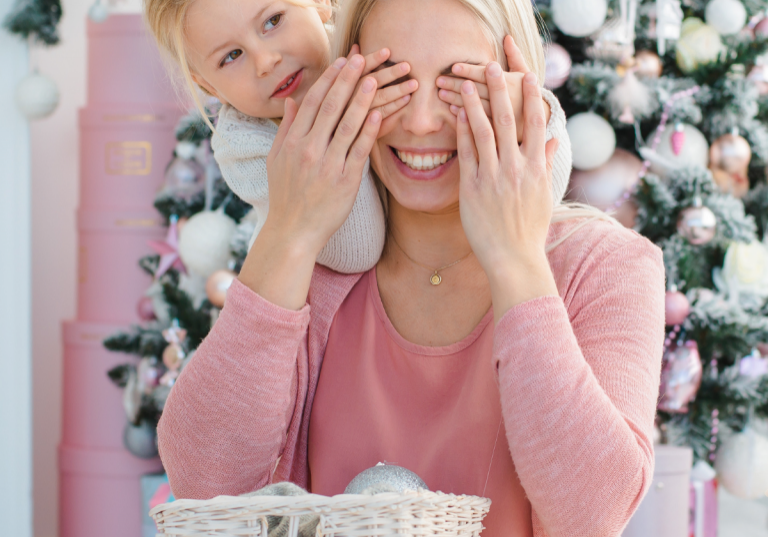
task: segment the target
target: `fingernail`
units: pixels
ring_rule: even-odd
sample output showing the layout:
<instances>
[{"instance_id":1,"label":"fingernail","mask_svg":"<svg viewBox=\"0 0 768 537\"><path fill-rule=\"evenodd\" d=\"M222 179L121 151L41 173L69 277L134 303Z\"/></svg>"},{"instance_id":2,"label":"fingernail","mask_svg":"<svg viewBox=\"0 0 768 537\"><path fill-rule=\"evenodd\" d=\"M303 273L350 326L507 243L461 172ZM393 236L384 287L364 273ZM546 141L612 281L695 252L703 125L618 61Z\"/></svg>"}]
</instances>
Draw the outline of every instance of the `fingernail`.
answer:
<instances>
[{"instance_id":1,"label":"fingernail","mask_svg":"<svg viewBox=\"0 0 768 537\"><path fill-rule=\"evenodd\" d=\"M389 50L387 48L383 48L379 53L381 57L387 56L389 54Z\"/></svg>"},{"instance_id":2,"label":"fingernail","mask_svg":"<svg viewBox=\"0 0 768 537\"><path fill-rule=\"evenodd\" d=\"M402 98L405 103L408 103L410 100L412 95L408 94L402 97Z\"/></svg>"},{"instance_id":3,"label":"fingernail","mask_svg":"<svg viewBox=\"0 0 768 537\"><path fill-rule=\"evenodd\" d=\"M490 62L486 68L486 73L490 76L494 77L498 77L502 75L502 70L500 66L497 62Z\"/></svg>"},{"instance_id":4,"label":"fingernail","mask_svg":"<svg viewBox=\"0 0 768 537\"><path fill-rule=\"evenodd\" d=\"M461 87L463 92L468 95L470 95L474 94L474 85L473 83L469 81L464 81L466 82L463 82Z\"/></svg>"},{"instance_id":5,"label":"fingernail","mask_svg":"<svg viewBox=\"0 0 768 537\"><path fill-rule=\"evenodd\" d=\"M406 73L409 71L410 67L411 66L407 63L404 62L400 64L400 69L402 73Z\"/></svg>"},{"instance_id":6,"label":"fingernail","mask_svg":"<svg viewBox=\"0 0 768 537\"><path fill-rule=\"evenodd\" d=\"M461 72L462 68L460 65L456 64L455 63L452 67L452 72L456 74L458 74Z\"/></svg>"},{"instance_id":7,"label":"fingernail","mask_svg":"<svg viewBox=\"0 0 768 537\"><path fill-rule=\"evenodd\" d=\"M537 85L537 77L534 73L530 72L525 75L524 79L527 84L533 85Z\"/></svg>"},{"instance_id":8,"label":"fingernail","mask_svg":"<svg viewBox=\"0 0 768 537\"><path fill-rule=\"evenodd\" d=\"M465 109L461 108L463 109L460 109L458 116L460 120L464 123L468 122L467 121L467 117Z\"/></svg>"},{"instance_id":9,"label":"fingernail","mask_svg":"<svg viewBox=\"0 0 768 537\"><path fill-rule=\"evenodd\" d=\"M408 82L408 88L412 90L414 90L417 88L418 84L419 83L415 80L411 80L409 81Z\"/></svg>"},{"instance_id":10,"label":"fingernail","mask_svg":"<svg viewBox=\"0 0 768 537\"><path fill-rule=\"evenodd\" d=\"M371 113L370 118L371 123L376 124L381 120L381 113L377 111L375 111Z\"/></svg>"},{"instance_id":11,"label":"fingernail","mask_svg":"<svg viewBox=\"0 0 768 537\"><path fill-rule=\"evenodd\" d=\"M347 59L343 57L339 58L333 62L333 66L336 68L340 69L347 63Z\"/></svg>"},{"instance_id":12,"label":"fingernail","mask_svg":"<svg viewBox=\"0 0 768 537\"><path fill-rule=\"evenodd\" d=\"M357 56L354 56L350 63L350 67L353 69L357 69L361 67L362 66L364 62L364 58L359 55L355 55Z\"/></svg>"},{"instance_id":13,"label":"fingernail","mask_svg":"<svg viewBox=\"0 0 768 537\"><path fill-rule=\"evenodd\" d=\"M362 86L362 92L367 94L368 93L369 93L374 89L375 85L375 81L371 78L366 78L363 83Z\"/></svg>"}]
</instances>

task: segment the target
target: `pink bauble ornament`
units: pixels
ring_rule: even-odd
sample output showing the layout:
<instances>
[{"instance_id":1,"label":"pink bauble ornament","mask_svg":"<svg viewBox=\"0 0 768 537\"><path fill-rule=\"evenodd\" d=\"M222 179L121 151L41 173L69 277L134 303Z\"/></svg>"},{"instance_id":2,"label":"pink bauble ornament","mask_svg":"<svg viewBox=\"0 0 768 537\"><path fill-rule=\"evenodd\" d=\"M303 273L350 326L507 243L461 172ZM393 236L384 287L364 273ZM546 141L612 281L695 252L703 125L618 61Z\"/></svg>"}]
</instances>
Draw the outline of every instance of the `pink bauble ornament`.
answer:
<instances>
[{"instance_id":1,"label":"pink bauble ornament","mask_svg":"<svg viewBox=\"0 0 768 537\"><path fill-rule=\"evenodd\" d=\"M146 357L141 359L137 367L137 373L139 386L142 393L149 395L158 384L161 376L161 369L156 364L156 358L150 358Z\"/></svg>"},{"instance_id":2,"label":"pink bauble ornament","mask_svg":"<svg viewBox=\"0 0 768 537\"><path fill-rule=\"evenodd\" d=\"M709 166L714 179L721 191L739 198L743 197L749 190L748 170L752 155L750 144L746 139L736 133L730 133L719 137L710 147L710 162Z\"/></svg>"},{"instance_id":3,"label":"pink bauble ornament","mask_svg":"<svg viewBox=\"0 0 768 537\"><path fill-rule=\"evenodd\" d=\"M635 55L635 65L638 77L655 79L661 76L663 69L663 63L657 54L648 50L640 50Z\"/></svg>"},{"instance_id":4,"label":"pink bauble ornament","mask_svg":"<svg viewBox=\"0 0 768 537\"><path fill-rule=\"evenodd\" d=\"M695 198L693 206L682 210L678 218L677 229L678 233L685 238L693 245L702 245L711 241L715 237L717 220L713 212L707 207L703 206L700 198Z\"/></svg>"},{"instance_id":5,"label":"pink bauble ornament","mask_svg":"<svg viewBox=\"0 0 768 537\"><path fill-rule=\"evenodd\" d=\"M224 306L227 291L232 284L237 275L233 271L227 270L220 270L213 273L208 279L206 283L206 294L210 302L216 307L221 308Z\"/></svg>"},{"instance_id":6,"label":"pink bauble ornament","mask_svg":"<svg viewBox=\"0 0 768 537\"><path fill-rule=\"evenodd\" d=\"M690 312L690 304L686 296L682 293L678 291L667 291L665 297L665 319L666 325L671 326L682 324L689 314Z\"/></svg>"},{"instance_id":7,"label":"pink bauble ornament","mask_svg":"<svg viewBox=\"0 0 768 537\"><path fill-rule=\"evenodd\" d=\"M589 204L601 210L611 209L624 193L633 189L639 180L639 173L642 167L642 162L634 154L622 149L616 149L608 161L600 167L590 170L580 170L574 169L571 176L568 197L571 200Z\"/></svg>"},{"instance_id":8,"label":"pink bauble ornament","mask_svg":"<svg viewBox=\"0 0 768 537\"><path fill-rule=\"evenodd\" d=\"M673 345L664 353L661 376L660 395L658 409L670 413L684 413L688 411L687 405L694 400L701 383L702 373L702 366L696 342L687 340L682 346Z\"/></svg>"},{"instance_id":9,"label":"pink bauble ornament","mask_svg":"<svg viewBox=\"0 0 768 537\"><path fill-rule=\"evenodd\" d=\"M752 69L747 77L755 86L758 90L759 94L764 96L768 94L768 72L765 65L755 65Z\"/></svg>"},{"instance_id":10,"label":"pink bauble ornament","mask_svg":"<svg viewBox=\"0 0 768 537\"><path fill-rule=\"evenodd\" d=\"M547 48L546 53L545 88L554 89L561 87L567 81L571 71L572 63L571 57L565 48L555 43L551 43Z\"/></svg>"},{"instance_id":11,"label":"pink bauble ornament","mask_svg":"<svg viewBox=\"0 0 768 537\"><path fill-rule=\"evenodd\" d=\"M148 296L144 296L138 301L137 306L137 313L139 317L142 321L151 321L156 319L156 317L152 298Z\"/></svg>"},{"instance_id":12,"label":"pink bauble ornament","mask_svg":"<svg viewBox=\"0 0 768 537\"><path fill-rule=\"evenodd\" d=\"M768 37L768 17L761 20L755 25L754 30L755 37Z\"/></svg>"}]
</instances>

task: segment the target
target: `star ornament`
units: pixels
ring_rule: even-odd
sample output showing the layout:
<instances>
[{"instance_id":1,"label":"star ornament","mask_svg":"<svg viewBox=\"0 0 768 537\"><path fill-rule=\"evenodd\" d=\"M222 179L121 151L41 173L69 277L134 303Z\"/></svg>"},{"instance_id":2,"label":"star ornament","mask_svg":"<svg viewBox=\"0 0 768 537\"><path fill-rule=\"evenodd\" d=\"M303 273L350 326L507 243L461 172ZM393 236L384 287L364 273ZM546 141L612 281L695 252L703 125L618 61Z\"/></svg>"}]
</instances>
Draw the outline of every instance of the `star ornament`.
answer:
<instances>
[{"instance_id":1,"label":"star ornament","mask_svg":"<svg viewBox=\"0 0 768 537\"><path fill-rule=\"evenodd\" d=\"M171 217L167 235L164 241L153 240L148 242L149 246L161 257L155 275L155 279L159 279L163 275L171 268L175 268L181 272L186 273L186 269L179 255L178 248L178 219L175 215Z\"/></svg>"}]
</instances>

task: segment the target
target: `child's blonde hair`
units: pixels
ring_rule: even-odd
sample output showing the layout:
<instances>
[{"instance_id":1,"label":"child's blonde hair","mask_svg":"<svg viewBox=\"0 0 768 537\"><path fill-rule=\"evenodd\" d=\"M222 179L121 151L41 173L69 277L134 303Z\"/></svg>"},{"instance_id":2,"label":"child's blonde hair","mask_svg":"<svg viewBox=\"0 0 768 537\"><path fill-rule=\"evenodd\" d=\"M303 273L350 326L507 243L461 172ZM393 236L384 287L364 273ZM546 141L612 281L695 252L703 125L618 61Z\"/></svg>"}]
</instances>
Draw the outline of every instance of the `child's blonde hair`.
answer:
<instances>
[{"instance_id":1,"label":"child's blonde hair","mask_svg":"<svg viewBox=\"0 0 768 537\"><path fill-rule=\"evenodd\" d=\"M495 49L496 59L507 70L506 54L503 49L503 41L506 35L512 35L526 62L541 84L545 78L545 61L543 45L539 32L540 28L538 14L534 10L531 0L456 0L475 15L489 41ZM380 0L344 0L343 5L337 14L333 49L333 57L347 56L353 44L359 44L362 30L373 9ZM576 218L585 219L566 234L547 246L547 251L551 251L584 225L595 219L606 220L621 226L614 218L600 210L588 205L571 202L558 204L553 211L551 222L555 223ZM378 186L386 208L386 194L385 189L373 170L371 170Z\"/></svg>"},{"instance_id":2,"label":"child's blonde hair","mask_svg":"<svg viewBox=\"0 0 768 537\"><path fill-rule=\"evenodd\" d=\"M195 105L210 128L214 128L207 112L200 98L199 91L207 93L204 88L197 85L192 78L192 71L185 48L185 23L188 10L194 0L144 0L144 15L147 25L152 33L168 65L168 70L175 88L180 97L186 94L192 99ZM285 0L290 4L306 7L318 7L318 3L313 0ZM331 0L331 10L335 9L338 0Z\"/></svg>"}]
</instances>

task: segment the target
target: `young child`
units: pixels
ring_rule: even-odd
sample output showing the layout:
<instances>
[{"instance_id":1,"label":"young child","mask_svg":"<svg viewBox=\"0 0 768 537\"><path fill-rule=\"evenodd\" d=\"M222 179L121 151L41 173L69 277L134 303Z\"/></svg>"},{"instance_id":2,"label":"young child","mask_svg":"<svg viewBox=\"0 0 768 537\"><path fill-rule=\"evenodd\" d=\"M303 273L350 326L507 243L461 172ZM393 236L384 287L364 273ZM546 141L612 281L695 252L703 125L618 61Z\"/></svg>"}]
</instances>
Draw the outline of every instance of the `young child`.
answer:
<instances>
[{"instance_id":1,"label":"young child","mask_svg":"<svg viewBox=\"0 0 768 537\"><path fill-rule=\"evenodd\" d=\"M146 18L161 48L177 62L193 97L197 86L223 103L211 143L226 183L240 198L254 206L257 222L254 239L266 220L269 204L266 160L275 138L286 98L290 96L299 105L309 89L330 63L329 25L335 0L145 0ZM348 218L320 253L317 262L339 272L354 273L370 270L378 261L385 242L385 220L383 208L371 175L366 167L356 201ZM419 84L414 80L399 81L411 70L407 63L392 64L379 68L389 59L389 50L383 49L366 57L364 72L376 78L378 89L371 108L378 108L385 119L405 106ZM456 77L439 77L439 97L450 105L455 115L461 102ZM522 125L522 73L506 73L518 124ZM487 101L483 68L456 65L454 75L475 80L483 98ZM545 91L544 96L552 112L552 121L564 124L564 116L554 96ZM570 146L562 141L555 160L568 160L564 183L570 173ZM355 44L351 53L359 51Z\"/></svg>"}]
</instances>

